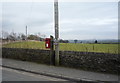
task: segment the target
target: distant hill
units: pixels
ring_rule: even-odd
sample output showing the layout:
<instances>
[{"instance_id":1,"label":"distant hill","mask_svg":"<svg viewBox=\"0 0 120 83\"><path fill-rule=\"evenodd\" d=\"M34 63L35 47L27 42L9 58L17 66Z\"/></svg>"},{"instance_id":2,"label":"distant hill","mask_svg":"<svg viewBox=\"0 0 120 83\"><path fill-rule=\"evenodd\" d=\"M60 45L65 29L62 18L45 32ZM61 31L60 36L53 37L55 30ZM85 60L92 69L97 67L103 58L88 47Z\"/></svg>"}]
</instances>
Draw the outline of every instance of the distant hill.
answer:
<instances>
[{"instance_id":1,"label":"distant hill","mask_svg":"<svg viewBox=\"0 0 120 83\"><path fill-rule=\"evenodd\" d=\"M97 40L98 43L118 43L119 42L120 44L120 39L119 41L116 39L106 39L100 40L101 39ZM96 40L91 40L93 39L89 40L77 40L77 43L94 43L95 41ZM69 43L75 43L74 40L69 40Z\"/></svg>"}]
</instances>

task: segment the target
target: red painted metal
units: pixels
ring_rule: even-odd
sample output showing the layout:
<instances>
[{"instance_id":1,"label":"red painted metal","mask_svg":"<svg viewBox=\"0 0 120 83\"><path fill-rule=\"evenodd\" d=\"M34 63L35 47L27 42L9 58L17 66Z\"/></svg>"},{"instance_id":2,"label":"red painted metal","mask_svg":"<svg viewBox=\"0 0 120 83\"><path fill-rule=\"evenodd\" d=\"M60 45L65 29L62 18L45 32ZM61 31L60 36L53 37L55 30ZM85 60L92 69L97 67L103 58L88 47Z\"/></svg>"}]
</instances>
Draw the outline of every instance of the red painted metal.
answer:
<instances>
[{"instance_id":1,"label":"red painted metal","mask_svg":"<svg viewBox=\"0 0 120 83\"><path fill-rule=\"evenodd\" d=\"M45 46L46 48L50 48L50 43L51 39L50 38L46 38L45 41Z\"/></svg>"}]
</instances>

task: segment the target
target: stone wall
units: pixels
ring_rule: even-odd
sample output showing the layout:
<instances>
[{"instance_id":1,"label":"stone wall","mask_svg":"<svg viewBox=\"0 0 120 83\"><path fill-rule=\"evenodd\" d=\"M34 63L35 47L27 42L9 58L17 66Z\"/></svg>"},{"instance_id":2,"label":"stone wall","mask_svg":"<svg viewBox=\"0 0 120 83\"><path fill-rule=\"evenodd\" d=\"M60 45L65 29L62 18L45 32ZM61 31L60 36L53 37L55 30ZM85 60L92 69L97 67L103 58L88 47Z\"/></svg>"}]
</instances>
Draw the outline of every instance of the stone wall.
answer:
<instances>
[{"instance_id":1,"label":"stone wall","mask_svg":"<svg viewBox=\"0 0 120 83\"><path fill-rule=\"evenodd\" d=\"M33 49L29 49L15 48L2 48L2 57L5 58L10 58L17 59L25 61L30 61L39 63L48 64L50 63L50 60L49 57L50 59L49 52L48 50L43 50Z\"/></svg>"},{"instance_id":2,"label":"stone wall","mask_svg":"<svg viewBox=\"0 0 120 83\"><path fill-rule=\"evenodd\" d=\"M117 54L110 54L102 53L86 52L81 52L65 51L61 51L60 54L60 63L61 65L66 67L66 66L80 69L87 70L102 72L106 72L106 73L110 72L111 73L118 74L118 69L120 69L120 56L119 58ZM120 70L119 71L120 73Z\"/></svg>"},{"instance_id":3,"label":"stone wall","mask_svg":"<svg viewBox=\"0 0 120 83\"><path fill-rule=\"evenodd\" d=\"M83 52L67 51L60 51L60 66L70 67L80 69L94 71L110 73L118 74L119 71L120 73L120 56L119 58L117 54L98 53L90 52ZM29 49L15 48L2 48L2 57L5 58L10 58L17 59L25 61L30 61L39 63L48 64L49 66L50 62L50 55L49 57L50 51L48 50L33 49Z\"/></svg>"}]
</instances>

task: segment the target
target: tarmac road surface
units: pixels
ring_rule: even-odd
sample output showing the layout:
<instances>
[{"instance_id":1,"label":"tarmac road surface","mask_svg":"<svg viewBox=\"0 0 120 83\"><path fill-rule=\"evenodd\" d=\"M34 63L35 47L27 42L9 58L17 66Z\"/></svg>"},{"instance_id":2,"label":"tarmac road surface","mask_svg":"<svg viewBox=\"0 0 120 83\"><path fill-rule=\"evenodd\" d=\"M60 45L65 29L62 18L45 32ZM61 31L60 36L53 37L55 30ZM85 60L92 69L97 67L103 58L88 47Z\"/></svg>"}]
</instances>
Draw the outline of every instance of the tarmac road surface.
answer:
<instances>
[{"instance_id":1,"label":"tarmac road surface","mask_svg":"<svg viewBox=\"0 0 120 83\"><path fill-rule=\"evenodd\" d=\"M67 81L67 80L55 78L53 77L51 77L40 75L35 74L27 72L16 70L8 68L0 67L0 70L2 70L2 81Z\"/></svg>"}]
</instances>

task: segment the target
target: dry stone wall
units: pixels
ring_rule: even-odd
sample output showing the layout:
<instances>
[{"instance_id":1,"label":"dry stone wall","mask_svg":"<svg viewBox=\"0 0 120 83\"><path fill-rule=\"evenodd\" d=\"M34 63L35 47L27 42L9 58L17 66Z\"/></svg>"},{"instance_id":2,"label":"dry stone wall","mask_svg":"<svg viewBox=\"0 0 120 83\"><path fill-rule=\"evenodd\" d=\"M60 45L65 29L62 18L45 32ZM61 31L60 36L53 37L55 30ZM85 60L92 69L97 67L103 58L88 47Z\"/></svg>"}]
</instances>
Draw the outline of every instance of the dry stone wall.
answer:
<instances>
[{"instance_id":1,"label":"dry stone wall","mask_svg":"<svg viewBox=\"0 0 120 83\"><path fill-rule=\"evenodd\" d=\"M69 67L80 69L94 71L110 73L118 74L120 72L119 68L120 70L120 59L119 55L115 54L100 53L88 52L84 52L68 51L60 51L60 66ZM21 60L26 61L30 61L40 63L46 64L50 65L50 51L48 50L33 49L29 49L15 48L2 48L2 57L5 58L9 58Z\"/></svg>"}]
</instances>

